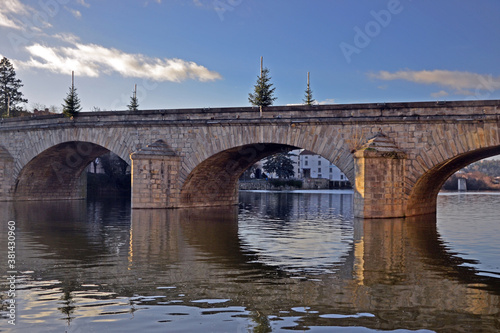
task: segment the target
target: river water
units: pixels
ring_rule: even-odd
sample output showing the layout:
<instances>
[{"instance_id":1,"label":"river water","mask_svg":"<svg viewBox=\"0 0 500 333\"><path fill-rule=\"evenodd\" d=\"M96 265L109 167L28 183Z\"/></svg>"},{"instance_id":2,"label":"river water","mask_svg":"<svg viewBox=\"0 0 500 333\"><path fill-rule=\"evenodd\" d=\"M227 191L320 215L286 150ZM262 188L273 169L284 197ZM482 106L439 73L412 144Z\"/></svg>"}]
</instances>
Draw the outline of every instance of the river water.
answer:
<instances>
[{"instance_id":1,"label":"river water","mask_svg":"<svg viewBox=\"0 0 500 333\"><path fill-rule=\"evenodd\" d=\"M370 332L374 331L421 332L500 332L500 195L496 193L452 193L439 195L437 217L382 220L359 220L352 217L352 191L301 192L291 193L241 192L239 207L219 209L164 210L131 210L128 200L90 200L86 202L0 203L0 285L3 304L0 321L0 332L198 332ZM15 296L9 297L8 238L9 220L15 227ZM10 318L8 304L15 299L15 323Z\"/></svg>"}]
</instances>

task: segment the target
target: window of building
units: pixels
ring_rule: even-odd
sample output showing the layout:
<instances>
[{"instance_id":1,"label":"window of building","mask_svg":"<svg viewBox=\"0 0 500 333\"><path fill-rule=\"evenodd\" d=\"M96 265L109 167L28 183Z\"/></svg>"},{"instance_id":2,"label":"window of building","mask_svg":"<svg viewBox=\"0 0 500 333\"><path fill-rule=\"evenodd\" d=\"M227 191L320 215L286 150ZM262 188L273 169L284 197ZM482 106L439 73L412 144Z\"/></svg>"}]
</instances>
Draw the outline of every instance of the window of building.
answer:
<instances>
[{"instance_id":1,"label":"window of building","mask_svg":"<svg viewBox=\"0 0 500 333\"><path fill-rule=\"evenodd\" d=\"M321 172L321 168L318 168L318 172L320 173Z\"/></svg>"},{"instance_id":2,"label":"window of building","mask_svg":"<svg viewBox=\"0 0 500 333\"><path fill-rule=\"evenodd\" d=\"M308 165L308 161L306 160L304 165L307 166Z\"/></svg>"},{"instance_id":3,"label":"window of building","mask_svg":"<svg viewBox=\"0 0 500 333\"><path fill-rule=\"evenodd\" d=\"M344 179L344 175L340 175L340 179L343 180Z\"/></svg>"},{"instance_id":4,"label":"window of building","mask_svg":"<svg viewBox=\"0 0 500 333\"><path fill-rule=\"evenodd\" d=\"M318 165L321 165L321 160L318 160Z\"/></svg>"},{"instance_id":5,"label":"window of building","mask_svg":"<svg viewBox=\"0 0 500 333\"><path fill-rule=\"evenodd\" d=\"M331 174L333 172L333 168L331 168L329 170Z\"/></svg>"},{"instance_id":6,"label":"window of building","mask_svg":"<svg viewBox=\"0 0 500 333\"><path fill-rule=\"evenodd\" d=\"M322 178L322 174L318 174L318 178Z\"/></svg>"}]
</instances>

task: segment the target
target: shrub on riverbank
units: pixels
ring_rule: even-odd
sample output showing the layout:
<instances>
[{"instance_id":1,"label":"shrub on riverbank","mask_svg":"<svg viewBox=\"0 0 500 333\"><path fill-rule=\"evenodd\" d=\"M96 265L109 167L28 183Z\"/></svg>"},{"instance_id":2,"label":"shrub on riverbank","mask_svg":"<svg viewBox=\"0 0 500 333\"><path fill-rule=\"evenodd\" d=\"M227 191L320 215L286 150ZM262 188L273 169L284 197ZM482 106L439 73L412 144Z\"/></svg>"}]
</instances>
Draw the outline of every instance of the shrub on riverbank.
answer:
<instances>
[{"instance_id":1,"label":"shrub on riverbank","mask_svg":"<svg viewBox=\"0 0 500 333\"><path fill-rule=\"evenodd\" d=\"M276 187L285 187L287 186L297 188L302 188L302 180L288 179L270 179L269 182L272 185Z\"/></svg>"}]
</instances>

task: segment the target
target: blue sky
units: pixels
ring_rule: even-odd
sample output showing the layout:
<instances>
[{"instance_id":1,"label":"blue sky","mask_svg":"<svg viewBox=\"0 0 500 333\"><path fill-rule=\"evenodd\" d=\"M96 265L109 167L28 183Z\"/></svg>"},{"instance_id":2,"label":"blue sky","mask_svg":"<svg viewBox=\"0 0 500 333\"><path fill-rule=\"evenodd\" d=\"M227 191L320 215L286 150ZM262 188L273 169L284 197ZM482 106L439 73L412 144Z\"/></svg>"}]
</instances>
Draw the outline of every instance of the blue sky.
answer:
<instances>
[{"instance_id":1,"label":"blue sky","mask_svg":"<svg viewBox=\"0 0 500 333\"><path fill-rule=\"evenodd\" d=\"M60 106L71 83L71 71L75 71L75 83L84 110L88 111L96 107L102 110L124 110L137 83L140 108L147 109L248 106L248 98L259 73L260 56L264 56L264 65L269 68L277 98L275 105L297 104L303 101L307 72L311 72L311 88L315 99L321 104L344 103L443 100L500 99L500 22L500 2L496 0L465 1L461 0L382 0L308 0L135 0L0 0L0 55L11 59L24 86L21 91L28 100L28 110L36 104Z\"/></svg>"}]
</instances>

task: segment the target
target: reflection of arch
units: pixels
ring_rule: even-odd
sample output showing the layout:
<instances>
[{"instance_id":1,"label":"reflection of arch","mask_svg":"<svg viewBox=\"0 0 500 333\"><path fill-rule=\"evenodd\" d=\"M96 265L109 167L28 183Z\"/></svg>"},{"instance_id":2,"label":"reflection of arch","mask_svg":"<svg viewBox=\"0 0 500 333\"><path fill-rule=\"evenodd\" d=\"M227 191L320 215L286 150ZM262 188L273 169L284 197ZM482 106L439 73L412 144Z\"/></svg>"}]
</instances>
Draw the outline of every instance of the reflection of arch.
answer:
<instances>
[{"instance_id":1,"label":"reflection of arch","mask_svg":"<svg viewBox=\"0 0 500 333\"><path fill-rule=\"evenodd\" d=\"M71 141L55 145L43 151L30 160L21 170L17 178L14 195L16 199L28 200L76 199L85 197L86 185L86 178L81 176L83 171L87 165L98 157L110 151L99 145L93 143L77 141Z\"/></svg>"},{"instance_id":2,"label":"reflection of arch","mask_svg":"<svg viewBox=\"0 0 500 333\"><path fill-rule=\"evenodd\" d=\"M11 203L5 203L0 208L10 205L13 211L9 218L15 220L17 225L27 231L24 241L29 243L34 242L41 245L26 250L25 257L27 267L34 265L37 257L36 253L43 253L42 258L47 256L61 261L68 260L75 262L98 262L103 260L102 256L106 253L112 252L119 240L116 236L112 237L106 231L109 224L116 223L116 209L130 215L127 200L114 199L107 202L102 200L97 204L81 200L53 201L19 201ZM74 279L79 274L75 271Z\"/></svg>"},{"instance_id":3,"label":"reflection of arch","mask_svg":"<svg viewBox=\"0 0 500 333\"><path fill-rule=\"evenodd\" d=\"M208 254L212 257L223 258L223 265L231 272L239 270L248 270L272 273L282 277L293 276L293 271L298 267L283 264L279 262L271 265L259 256L266 254L264 248L257 252L245 243L249 240L240 234L242 226L237 207L202 207L204 208L179 209L178 219L182 228L182 234L187 243ZM319 258L317 254L308 253L316 259L315 263L311 263L305 257L303 266L311 265L309 271L317 275L330 269L343 276L350 276L352 272L352 264L354 260L354 253L353 244L350 243L346 252L339 252L339 262L331 262L336 259L328 256ZM330 237L325 234L325 240ZM303 240L297 240L298 245ZM332 253L338 250L332 248ZM284 258L288 255L283 253ZM288 223L283 220L284 225Z\"/></svg>"},{"instance_id":4,"label":"reflection of arch","mask_svg":"<svg viewBox=\"0 0 500 333\"><path fill-rule=\"evenodd\" d=\"M39 205L44 213L37 227L20 240L26 249L20 253L22 261L30 264L30 269L37 272L46 270L46 259L35 260L55 256L58 260L73 259L78 267L86 268L67 271L67 264L54 269L58 275L51 271L50 278L57 278L63 272L68 272L60 287L64 290L82 290L82 285L74 286L71 281L81 279L81 272L96 272L107 282L98 290L112 292L112 298L129 297L133 295L156 295L160 292L177 299L180 291L185 295L179 305L193 306L192 300L229 298L228 295L236 295L231 305L244 306L266 315L287 316L278 311L306 305L305 300L310 301L316 323L318 315L343 313L347 314L370 313L377 317L362 325L375 329L395 329L399 327L426 328L442 327L444 318L450 330L458 330L473 317L479 317L485 328L495 327L498 310L498 280L478 276L473 270L461 266L462 260L447 250L437 234L434 221L419 217L415 219L357 220L355 224L354 246L342 261L343 266L331 273L312 277L316 281L305 279L289 279L290 274L281 274L279 269L252 262L252 253L244 252L238 239L235 213L230 210L199 209L179 210L132 210L131 232L122 232L120 228L109 229L105 232L94 223L83 223L83 234L76 238L80 248L86 250L83 257L78 257L60 242L64 228L74 232L74 223L64 223L68 214L84 220L81 208L64 210L46 209ZM26 229L37 212L33 203L19 202L15 217L21 227ZM122 244L120 254L104 255L112 242ZM335 321L336 326L353 325L353 317L340 316ZM87 214L88 221L98 222L103 216L104 210L93 217ZM157 286L181 286L182 290L174 289L158 290ZM56 231L53 227L54 219L61 222ZM149 302L160 305L165 300L157 299ZM458 269L465 269L464 274L455 275ZM395 308L406 310L403 317ZM303 316L305 324L312 317Z\"/></svg>"},{"instance_id":5,"label":"reflection of arch","mask_svg":"<svg viewBox=\"0 0 500 333\"><path fill-rule=\"evenodd\" d=\"M448 245L446 245L438 231L436 220L436 216L431 214L420 216L411 217L404 220L408 228L408 231L411 236L411 246L419 250L427 260L425 264L429 265L434 268L433 270L441 273L451 279L460 281L462 283L470 285L476 284L478 285L483 284L480 288L486 290L490 293L500 296L500 279L477 274L479 270L466 264L478 263L476 261L460 257L458 253L451 252Z\"/></svg>"},{"instance_id":6,"label":"reflection of arch","mask_svg":"<svg viewBox=\"0 0 500 333\"><path fill-rule=\"evenodd\" d=\"M267 143L259 143L240 146L221 151L207 158L193 168L187 177L181 189L181 206L211 206L222 205L230 203L237 204L237 182L242 173L252 165L262 159L266 157L282 151L288 151L299 148L287 144ZM349 170L345 171L341 169L345 174L349 174Z\"/></svg>"},{"instance_id":7,"label":"reflection of arch","mask_svg":"<svg viewBox=\"0 0 500 333\"><path fill-rule=\"evenodd\" d=\"M442 186L449 177L459 170L470 164L485 158L500 154L500 146L494 146L496 147L481 148L452 157L438 164L431 168L420 177L414 185L408 200L407 211L407 216L417 215L423 212L428 213L435 212L437 196Z\"/></svg>"}]
</instances>

